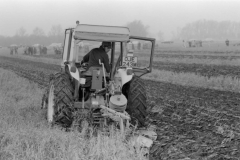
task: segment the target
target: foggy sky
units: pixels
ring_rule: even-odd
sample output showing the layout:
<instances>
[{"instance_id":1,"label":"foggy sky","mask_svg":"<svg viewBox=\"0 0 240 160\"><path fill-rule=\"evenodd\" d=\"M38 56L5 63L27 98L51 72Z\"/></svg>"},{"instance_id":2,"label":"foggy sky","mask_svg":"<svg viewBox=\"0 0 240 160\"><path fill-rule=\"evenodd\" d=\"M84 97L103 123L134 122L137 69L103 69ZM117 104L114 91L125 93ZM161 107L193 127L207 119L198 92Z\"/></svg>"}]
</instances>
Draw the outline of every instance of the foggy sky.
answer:
<instances>
[{"instance_id":1,"label":"foggy sky","mask_svg":"<svg viewBox=\"0 0 240 160\"><path fill-rule=\"evenodd\" d=\"M38 27L42 28L47 35L52 25L61 25L63 29L75 26L76 19L80 21L80 23L87 24L123 26L124 25L135 20L141 20L143 24L149 26L149 31L153 37L160 29L164 34L165 39L171 39L171 32L176 30L178 27L181 28L186 24L202 19L211 20L222 21L226 20L240 22L240 0L162 0L0 0L0 35L6 35L10 36L15 35L17 29L23 27L27 30L27 34L31 34L34 28Z\"/></svg>"}]
</instances>

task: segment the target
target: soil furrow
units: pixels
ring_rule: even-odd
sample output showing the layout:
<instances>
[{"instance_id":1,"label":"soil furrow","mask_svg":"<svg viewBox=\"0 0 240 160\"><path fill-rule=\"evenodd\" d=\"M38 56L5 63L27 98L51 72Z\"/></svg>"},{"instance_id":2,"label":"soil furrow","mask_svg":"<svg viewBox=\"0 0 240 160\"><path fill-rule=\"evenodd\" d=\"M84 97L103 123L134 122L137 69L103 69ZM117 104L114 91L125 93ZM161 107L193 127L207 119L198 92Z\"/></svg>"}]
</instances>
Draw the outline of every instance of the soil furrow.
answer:
<instances>
[{"instance_id":1,"label":"soil furrow","mask_svg":"<svg viewBox=\"0 0 240 160\"><path fill-rule=\"evenodd\" d=\"M189 87L160 82L145 80L148 96L149 118L153 124L157 125L158 138L151 150L151 159L182 159L186 158L193 159L239 159L240 155L240 98L239 100L240 94L238 93L193 87ZM13 71L19 75L26 78L44 88L48 83L49 75L60 70L60 66L24 60L15 58L1 57L0 60L0 67Z\"/></svg>"}]
</instances>

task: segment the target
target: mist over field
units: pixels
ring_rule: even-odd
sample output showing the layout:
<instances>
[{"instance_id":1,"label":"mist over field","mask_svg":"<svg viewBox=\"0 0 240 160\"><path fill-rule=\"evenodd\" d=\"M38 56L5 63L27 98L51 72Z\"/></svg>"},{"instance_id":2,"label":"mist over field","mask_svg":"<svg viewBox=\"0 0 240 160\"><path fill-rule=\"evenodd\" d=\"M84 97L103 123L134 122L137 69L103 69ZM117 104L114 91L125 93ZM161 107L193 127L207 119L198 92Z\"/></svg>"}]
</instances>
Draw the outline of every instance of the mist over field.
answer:
<instances>
[{"instance_id":1,"label":"mist over field","mask_svg":"<svg viewBox=\"0 0 240 160\"><path fill-rule=\"evenodd\" d=\"M49 1L43 0L28 0L10 1L4 0L0 2L0 16L1 20L0 33L0 46L8 46L12 44L34 44L39 43L44 45L48 45L52 43L61 43L63 40L63 35L65 28L74 27L77 19L83 24L125 26L129 27L132 35L152 37L160 41L198 39L205 40L203 39L226 40L226 39L235 40L240 39L240 22L238 16L240 11L237 6L240 6L240 1L234 0L227 1L217 0L208 1L206 0L198 1L200 0L173 0L169 1L165 0L132 0L128 1L124 0L116 0L112 1L108 0L92 0L88 1L84 0L80 1L73 0L67 1L60 0L60 1L53 0ZM13 9L15 12L8 12Z\"/></svg>"}]
</instances>

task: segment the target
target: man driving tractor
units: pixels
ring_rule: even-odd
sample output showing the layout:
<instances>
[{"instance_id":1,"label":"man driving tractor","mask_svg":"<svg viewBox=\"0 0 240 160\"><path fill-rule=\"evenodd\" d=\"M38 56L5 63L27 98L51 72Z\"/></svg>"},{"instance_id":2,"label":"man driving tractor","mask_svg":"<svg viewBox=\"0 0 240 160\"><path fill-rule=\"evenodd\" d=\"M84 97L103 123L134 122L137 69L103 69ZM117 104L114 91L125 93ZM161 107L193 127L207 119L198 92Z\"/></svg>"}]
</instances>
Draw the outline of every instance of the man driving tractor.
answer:
<instances>
[{"instance_id":1,"label":"man driving tractor","mask_svg":"<svg viewBox=\"0 0 240 160\"><path fill-rule=\"evenodd\" d=\"M88 64L87 70L92 67L101 67L100 63L99 65L99 60L104 64L104 68L105 68L107 73L111 72L110 71L110 67L111 69L109 62L109 58L107 53L111 50L112 46L111 47L111 42L102 42L101 46L99 48L95 48L93 49L88 53L84 56L82 61L81 64L85 63L89 63Z\"/></svg>"}]
</instances>

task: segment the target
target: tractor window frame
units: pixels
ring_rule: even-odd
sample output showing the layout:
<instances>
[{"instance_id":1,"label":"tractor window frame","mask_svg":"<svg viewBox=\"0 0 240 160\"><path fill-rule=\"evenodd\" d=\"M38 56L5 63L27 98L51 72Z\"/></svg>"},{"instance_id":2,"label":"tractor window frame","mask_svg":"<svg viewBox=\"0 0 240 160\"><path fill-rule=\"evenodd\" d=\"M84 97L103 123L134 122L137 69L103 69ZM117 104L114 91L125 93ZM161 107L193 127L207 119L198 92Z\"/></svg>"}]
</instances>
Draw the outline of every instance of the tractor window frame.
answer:
<instances>
[{"instance_id":1,"label":"tractor window frame","mask_svg":"<svg viewBox=\"0 0 240 160\"><path fill-rule=\"evenodd\" d=\"M68 29L65 29L65 33L64 44L64 49L65 51L65 47L66 43L65 45L66 41L66 37L67 39L68 37L68 43L67 41L68 44L67 49L67 53L65 53L63 52L62 56L62 60L64 60L64 54L67 54L66 60L68 63L70 55L71 44L72 40L71 42L72 39L73 29L71 28ZM69 32L70 32L68 36L69 37L66 36L68 31Z\"/></svg>"},{"instance_id":2,"label":"tractor window frame","mask_svg":"<svg viewBox=\"0 0 240 160\"><path fill-rule=\"evenodd\" d=\"M121 42L114 42L114 49L112 50L114 53L112 66L113 65L112 67L111 78L112 79L113 79L116 72L117 67L121 66L122 64L123 49L123 42L119 41ZM115 58L116 48L116 43L119 43L120 44L119 49L120 49L120 53L118 57L117 58L116 63L115 60L116 56Z\"/></svg>"},{"instance_id":3,"label":"tractor window frame","mask_svg":"<svg viewBox=\"0 0 240 160\"><path fill-rule=\"evenodd\" d=\"M137 67L133 67L133 72L134 72L136 76L140 77L146 74L151 72L152 70L153 57L154 53L155 45L155 39L153 38L144 37L134 36L130 36L129 39L132 39L143 40L151 42L152 46L151 50L150 59L149 66L144 68Z\"/></svg>"}]
</instances>

